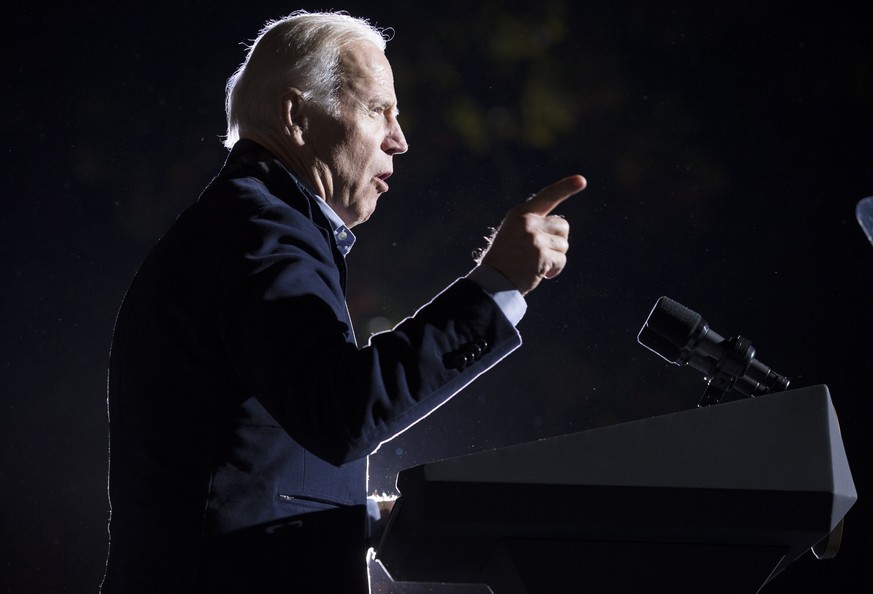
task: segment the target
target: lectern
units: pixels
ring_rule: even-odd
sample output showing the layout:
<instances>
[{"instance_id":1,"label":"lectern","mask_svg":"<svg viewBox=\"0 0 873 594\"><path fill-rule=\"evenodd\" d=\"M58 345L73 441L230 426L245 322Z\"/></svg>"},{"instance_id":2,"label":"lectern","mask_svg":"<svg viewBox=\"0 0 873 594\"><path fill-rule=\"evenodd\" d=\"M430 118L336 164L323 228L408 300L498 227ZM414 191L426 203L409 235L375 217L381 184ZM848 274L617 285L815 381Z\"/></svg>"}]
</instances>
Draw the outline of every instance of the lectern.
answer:
<instances>
[{"instance_id":1,"label":"lectern","mask_svg":"<svg viewBox=\"0 0 873 594\"><path fill-rule=\"evenodd\" d=\"M827 543L832 554L839 541L843 518L857 498L828 387L820 385L670 414L434 462L400 471L396 484L400 493L375 556L395 582L485 584L496 594L552 594L563 592L755 593L799 556L813 547L820 557Z\"/></svg>"}]
</instances>

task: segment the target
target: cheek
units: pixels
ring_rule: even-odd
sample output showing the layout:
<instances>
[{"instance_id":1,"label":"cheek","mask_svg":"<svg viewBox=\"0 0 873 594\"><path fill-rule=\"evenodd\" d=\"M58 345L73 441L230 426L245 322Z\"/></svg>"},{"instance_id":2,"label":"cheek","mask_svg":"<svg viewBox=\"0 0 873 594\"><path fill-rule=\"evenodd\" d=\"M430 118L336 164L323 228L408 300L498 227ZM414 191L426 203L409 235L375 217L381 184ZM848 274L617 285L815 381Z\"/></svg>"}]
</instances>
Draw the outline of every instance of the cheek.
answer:
<instances>
[{"instance_id":1,"label":"cheek","mask_svg":"<svg viewBox=\"0 0 873 594\"><path fill-rule=\"evenodd\" d=\"M350 131L334 146L332 151L334 175L338 176L348 185L354 187L366 186L377 172L375 167L381 147L380 142L376 140L374 135L364 130Z\"/></svg>"},{"instance_id":2,"label":"cheek","mask_svg":"<svg viewBox=\"0 0 873 594\"><path fill-rule=\"evenodd\" d=\"M372 169L373 156L372 152L368 151L364 143L359 143L352 148L347 154L347 159L346 163L350 177L364 181L368 180L374 173Z\"/></svg>"}]
</instances>

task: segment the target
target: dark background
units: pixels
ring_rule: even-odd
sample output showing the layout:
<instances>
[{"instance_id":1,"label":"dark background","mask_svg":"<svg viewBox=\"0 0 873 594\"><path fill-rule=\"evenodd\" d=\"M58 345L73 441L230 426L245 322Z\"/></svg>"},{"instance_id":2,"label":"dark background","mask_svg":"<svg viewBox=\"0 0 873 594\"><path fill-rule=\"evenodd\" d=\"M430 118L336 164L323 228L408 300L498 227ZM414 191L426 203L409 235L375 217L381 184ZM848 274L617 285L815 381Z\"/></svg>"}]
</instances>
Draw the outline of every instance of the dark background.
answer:
<instances>
[{"instance_id":1,"label":"dark background","mask_svg":"<svg viewBox=\"0 0 873 594\"><path fill-rule=\"evenodd\" d=\"M658 296L667 295L702 314L717 333L749 337L762 361L801 386L826 383L830 388L860 499L848 515L842 550L836 559L819 561L807 553L764 592L864 592L870 585L870 491L873 249L854 217L855 204L873 192L873 48L869 3L853 10L836 1L802 9L797 2L714 1L690 8L679 2L541 0L537 2L491 2L349 2L339 7L397 31L389 45L410 153L398 158L391 188L371 221L355 230L360 241L350 256L350 304L361 343L373 331L394 324L471 266L470 254L511 205L560 176L582 172L590 186L559 209L572 223L570 263L564 274L530 294L522 349L432 416L382 448L370 461L372 491L391 493L399 469L441 458L695 407L705 385L697 372L670 366L636 343L636 335ZM241 42L253 38L263 23L302 6L280 2L129 3L20 4L4 11L2 155L4 190L0 202L0 312L0 591L13 593L96 592L107 544L105 375L114 316L127 285L148 249L218 170L226 153L217 138L224 132L223 83L243 58Z\"/></svg>"}]
</instances>

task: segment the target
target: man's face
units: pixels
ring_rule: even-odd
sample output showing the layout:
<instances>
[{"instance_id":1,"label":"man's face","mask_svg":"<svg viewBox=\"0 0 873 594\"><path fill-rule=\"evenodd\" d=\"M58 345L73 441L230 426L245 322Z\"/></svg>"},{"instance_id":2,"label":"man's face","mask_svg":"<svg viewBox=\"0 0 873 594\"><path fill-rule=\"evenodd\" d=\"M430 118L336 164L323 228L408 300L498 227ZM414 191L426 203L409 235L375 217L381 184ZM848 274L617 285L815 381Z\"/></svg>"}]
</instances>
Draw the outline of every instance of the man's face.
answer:
<instances>
[{"instance_id":1,"label":"man's face","mask_svg":"<svg viewBox=\"0 0 873 594\"><path fill-rule=\"evenodd\" d=\"M406 152L408 147L397 118L397 105L392 70L385 56L375 45L365 42L350 45L339 62L342 81L338 112L335 116L318 109L311 114L307 127L307 134L313 160L313 171L316 188L349 228L367 220L375 209L379 195L388 190L387 178L393 173L393 155Z\"/></svg>"}]
</instances>

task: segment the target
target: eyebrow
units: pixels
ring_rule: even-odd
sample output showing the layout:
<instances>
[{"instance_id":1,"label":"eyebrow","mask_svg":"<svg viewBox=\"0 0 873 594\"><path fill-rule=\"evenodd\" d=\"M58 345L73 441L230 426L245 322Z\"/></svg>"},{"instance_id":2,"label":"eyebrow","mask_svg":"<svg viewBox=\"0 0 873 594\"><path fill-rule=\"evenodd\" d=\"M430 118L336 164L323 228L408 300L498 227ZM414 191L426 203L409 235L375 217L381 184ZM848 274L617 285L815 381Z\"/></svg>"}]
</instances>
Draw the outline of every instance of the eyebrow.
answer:
<instances>
[{"instance_id":1,"label":"eyebrow","mask_svg":"<svg viewBox=\"0 0 873 594\"><path fill-rule=\"evenodd\" d=\"M369 108L378 107L385 109L390 109L394 113L395 117L399 115L400 111L398 105L394 100L385 98L375 98L367 103Z\"/></svg>"}]
</instances>

